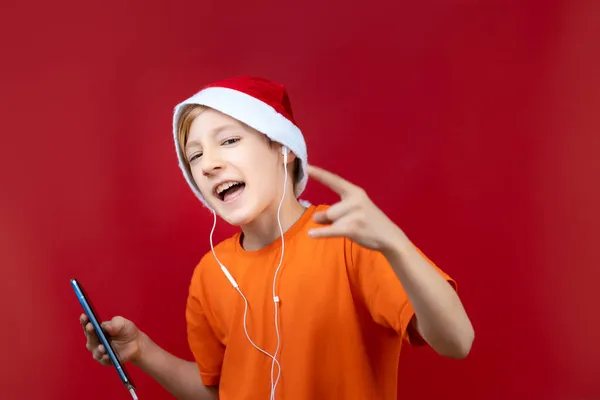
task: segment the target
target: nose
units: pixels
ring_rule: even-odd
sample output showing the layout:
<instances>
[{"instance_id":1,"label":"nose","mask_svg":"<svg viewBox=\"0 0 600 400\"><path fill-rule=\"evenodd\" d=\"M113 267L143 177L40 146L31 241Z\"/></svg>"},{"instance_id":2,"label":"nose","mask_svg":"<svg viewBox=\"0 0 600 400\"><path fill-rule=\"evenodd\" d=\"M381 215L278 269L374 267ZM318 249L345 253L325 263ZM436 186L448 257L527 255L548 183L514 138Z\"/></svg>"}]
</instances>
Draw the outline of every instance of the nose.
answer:
<instances>
[{"instance_id":1,"label":"nose","mask_svg":"<svg viewBox=\"0 0 600 400\"><path fill-rule=\"evenodd\" d=\"M200 165L202 172L204 176L208 176L212 175L224 167L224 163L222 159L219 155L219 151L211 151L209 152L205 151L202 155L200 161Z\"/></svg>"}]
</instances>

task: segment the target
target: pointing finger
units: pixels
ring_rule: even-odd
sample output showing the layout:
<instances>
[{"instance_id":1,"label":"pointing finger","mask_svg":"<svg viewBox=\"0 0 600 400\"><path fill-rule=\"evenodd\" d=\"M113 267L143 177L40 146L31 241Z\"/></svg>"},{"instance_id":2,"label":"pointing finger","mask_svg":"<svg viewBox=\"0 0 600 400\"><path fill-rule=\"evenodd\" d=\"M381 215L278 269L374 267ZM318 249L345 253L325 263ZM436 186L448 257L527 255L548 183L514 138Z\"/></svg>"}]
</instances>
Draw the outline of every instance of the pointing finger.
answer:
<instances>
[{"instance_id":1,"label":"pointing finger","mask_svg":"<svg viewBox=\"0 0 600 400\"><path fill-rule=\"evenodd\" d=\"M337 193L341 196L348 194L354 187L354 185L335 174L318 167L313 166L309 165L307 169L308 175L331 189Z\"/></svg>"}]
</instances>

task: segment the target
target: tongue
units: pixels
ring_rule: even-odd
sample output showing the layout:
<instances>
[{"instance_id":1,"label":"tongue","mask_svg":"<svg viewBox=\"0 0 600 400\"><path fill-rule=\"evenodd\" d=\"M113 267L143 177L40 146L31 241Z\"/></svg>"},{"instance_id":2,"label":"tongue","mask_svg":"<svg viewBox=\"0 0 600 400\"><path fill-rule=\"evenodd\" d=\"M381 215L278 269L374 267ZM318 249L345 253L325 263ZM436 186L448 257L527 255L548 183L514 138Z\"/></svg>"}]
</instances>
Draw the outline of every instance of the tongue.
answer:
<instances>
[{"instance_id":1,"label":"tongue","mask_svg":"<svg viewBox=\"0 0 600 400\"><path fill-rule=\"evenodd\" d=\"M224 194L223 201L226 201L232 197L236 195L236 193L243 189L243 187L246 185L242 184L238 184L234 186L233 186L227 190Z\"/></svg>"}]
</instances>

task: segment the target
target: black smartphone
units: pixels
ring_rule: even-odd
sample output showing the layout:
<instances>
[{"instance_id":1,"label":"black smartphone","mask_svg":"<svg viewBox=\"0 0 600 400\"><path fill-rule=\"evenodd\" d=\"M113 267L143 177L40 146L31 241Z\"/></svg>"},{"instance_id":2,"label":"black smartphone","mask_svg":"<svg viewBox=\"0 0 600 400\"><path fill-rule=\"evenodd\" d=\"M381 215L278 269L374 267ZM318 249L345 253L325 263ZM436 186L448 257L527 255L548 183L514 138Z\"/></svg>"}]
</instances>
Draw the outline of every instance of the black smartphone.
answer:
<instances>
[{"instance_id":1,"label":"black smartphone","mask_svg":"<svg viewBox=\"0 0 600 400\"><path fill-rule=\"evenodd\" d=\"M134 400L138 399L136 394L135 387L118 357L111 345L109 335L101 328L101 323L93 306L80 283L75 279L71 279L71 285L77 297L96 333L100 341L106 349L107 354L123 383L129 391Z\"/></svg>"}]
</instances>

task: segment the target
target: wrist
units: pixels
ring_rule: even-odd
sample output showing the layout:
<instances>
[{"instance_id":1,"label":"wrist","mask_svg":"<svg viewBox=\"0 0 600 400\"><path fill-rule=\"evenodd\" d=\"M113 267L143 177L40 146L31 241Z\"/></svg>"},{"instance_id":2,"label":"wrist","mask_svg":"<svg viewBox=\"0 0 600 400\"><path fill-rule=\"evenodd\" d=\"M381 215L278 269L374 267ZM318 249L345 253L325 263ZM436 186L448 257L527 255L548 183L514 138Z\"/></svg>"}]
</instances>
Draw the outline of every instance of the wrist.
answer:
<instances>
[{"instance_id":1,"label":"wrist","mask_svg":"<svg viewBox=\"0 0 600 400\"><path fill-rule=\"evenodd\" d=\"M387 259L394 258L403 257L407 252L411 246L411 242L400 228L395 225L383 236L380 251Z\"/></svg>"},{"instance_id":2,"label":"wrist","mask_svg":"<svg viewBox=\"0 0 600 400\"><path fill-rule=\"evenodd\" d=\"M148 357L153 345L153 343L149 337L144 333L140 331L140 336L138 340L138 351L136 356L131 361L132 364L139 368L144 369L144 365L146 365Z\"/></svg>"}]
</instances>

